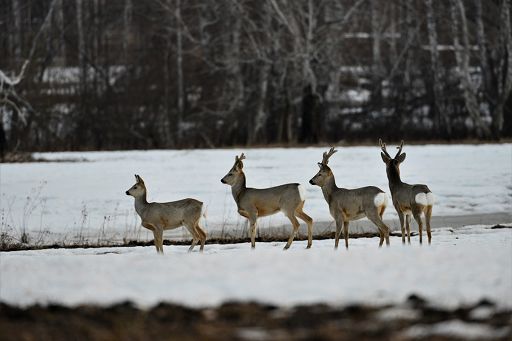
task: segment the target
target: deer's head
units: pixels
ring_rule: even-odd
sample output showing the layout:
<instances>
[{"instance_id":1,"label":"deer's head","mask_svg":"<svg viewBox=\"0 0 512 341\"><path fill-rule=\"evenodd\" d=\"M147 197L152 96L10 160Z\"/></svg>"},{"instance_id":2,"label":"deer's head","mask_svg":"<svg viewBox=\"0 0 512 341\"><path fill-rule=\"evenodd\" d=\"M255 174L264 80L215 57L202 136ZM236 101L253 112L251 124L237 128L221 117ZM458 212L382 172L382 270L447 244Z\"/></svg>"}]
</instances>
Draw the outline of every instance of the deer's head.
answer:
<instances>
[{"instance_id":1,"label":"deer's head","mask_svg":"<svg viewBox=\"0 0 512 341\"><path fill-rule=\"evenodd\" d=\"M333 174L329 166L328 165L328 161L331 156L338 151L333 148L335 147L332 147L328 152L324 152L322 162L318 162L319 169L318 173L308 182L313 185L317 185L321 187L326 183L327 179L328 179L333 176Z\"/></svg>"},{"instance_id":2,"label":"deer's head","mask_svg":"<svg viewBox=\"0 0 512 341\"><path fill-rule=\"evenodd\" d=\"M404 161L406 157L406 153L402 153L402 150L404 142L402 139L400 146L397 147L398 151L394 158L392 158L386 149L386 144L381 141L383 140L379 139L379 143L382 151L381 152L381 156L383 161L386 165L387 170L388 172L392 171L396 171L397 174L401 173L400 172L399 168L400 164Z\"/></svg>"},{"instance_id":3,"label":"deer's head","mask_svg":"<svg viewBox=\"0 0 512 341\"><path fill-rule=\"evenodd\" d=\"M239 156L235 156L235 162L231 169L230 170L221 180L222 183L226 184L231 185L231 186L235 184L239 181L240 177L243 177L243 164L242 160L246 159L243 153Z\"/></svg>"},{"instance_id":4,"label":"deer's head","mask_svg":"<svg viewBox=\"0 0 512 341\"><path fill-rule=\"evenodd\" d=\"M137 198L145 194L146 192L146 188L143 180L139 175L135 175L136 182L130 189L126 191L126 195L130 195Z\"/></svg>"}]
</instances>

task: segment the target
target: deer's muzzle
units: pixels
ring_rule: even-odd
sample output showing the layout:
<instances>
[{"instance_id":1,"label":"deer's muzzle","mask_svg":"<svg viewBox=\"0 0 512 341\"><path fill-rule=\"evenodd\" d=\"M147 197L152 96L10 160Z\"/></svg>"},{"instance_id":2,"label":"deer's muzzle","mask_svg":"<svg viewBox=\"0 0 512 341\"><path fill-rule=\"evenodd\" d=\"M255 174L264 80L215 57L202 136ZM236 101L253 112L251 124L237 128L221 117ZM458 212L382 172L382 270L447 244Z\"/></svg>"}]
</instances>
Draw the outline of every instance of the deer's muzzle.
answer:
<instances>
[{"instance_id":1,"label":"deer's muzzle","mask_svg":"<svg viewBox=\"0 0 512 341\"><path fill-rule=\"evenodd\" d=\"M124 192L127 194L125 195L130 195L129 192L129 191Z\"/></svg>"}]
</instances>

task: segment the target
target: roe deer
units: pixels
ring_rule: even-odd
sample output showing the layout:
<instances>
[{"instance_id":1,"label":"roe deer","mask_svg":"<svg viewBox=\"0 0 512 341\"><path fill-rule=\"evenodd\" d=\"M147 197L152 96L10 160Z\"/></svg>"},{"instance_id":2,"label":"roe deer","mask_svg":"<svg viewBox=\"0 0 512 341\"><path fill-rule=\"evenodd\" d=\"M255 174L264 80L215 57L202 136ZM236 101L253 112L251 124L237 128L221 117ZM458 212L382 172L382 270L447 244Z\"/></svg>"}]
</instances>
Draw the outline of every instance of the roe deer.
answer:
<instances>
[{"instance_id":1,"label":"roe deer","mask_svg":"<svg viewBox=\"0 0 512 341\"><path fill-rule=\"evenodd\" d=\"M334 175L328 164L328 160L336 151L333 146L327 153L323 153L322 162L318 163L320 170L309 182L313 185L321 187L324 197L328 204L330 213L334 219L336 224L335 243L335 248L339 248L338 247L342 226L346 249L348 249L348 230L350 221L357 220L366 217L376 225L379 231L380 237L379 248L386 239L386 245L389 245L389 227L383 222L382 217L387 204L387 195L380 189L372 186L353 189L338 188L336 184Z\"/></svg>"},{"instance_id":2,"label":"roe deer","mask_svg":"<svg viewBox=\"0 0 512 341\"><path fill-rule=\"evenodd\" d=\"M386 165L386 170L390 189L392 197L393 204L398 214L400 221L402 236L402 242L405 243L405 233L404 222L406 226L408 243L410 244L410 216L412 215L418 224L419 232L419 237L420 245L422 242L422 232L423 226L421 216L424 212L426 222L428 241L429 245L431 242L431 228L430 224L433 204L434 204L434 197L431 191L426 185L420 184L411 185L401 181L399 165L405 160L406 153L402 153L404 141L402 140L397 153L393 159L386 150L386 145L379 138L379 143L382 151L381 156L383 161Z\"/></svg>"},{"instance_id":3,"label":"roe deer","mask_svg":"<svg viewBox=\"0 0 512 341\"><path fill-rule=\"evenodd\" d=\"M199 225L200 217L204 215L202 210L203 206L202 202L194 199L188 198L176 201L163 203L148 203L146 199L147 190L143 180L139 175L135 175L136 182L130 189L126 191L126 195L132 195L135 199L135 210L140 217L142 226L152 231L154 235L154 242L158 253L163 253L163 231L177 228L183 225L191 233L193 240L189 250L191 252L199 240L201 244L200 249L202 252L206 239L206 233Z\"/></svg>"},{"instance_id":4,"label":"roe deer","mask_svg":"<svg viewBox=\"0 0 512 341\"><path fill-rule=\"evenodd\" d=\"M240 157L236 156L234 165L228 173L221 180L222 183L230 185L232 189L232 194L237 205L238 213L249 220L251 236L251 246L255 249L256 223L258 218L274 214L280 211L284 213L292 223L293 229L287 242L284 249L288 249L292 243L300 224L297 217L306 222L308 229L308 241L307 248L310 248L312 244L312 235L313 219L303 212L303 208L305 201L304 190L300 184L295 183L262 189L246 188L246 179L243 169L244 154L242 153Z\"/></svg>"}]
</instances>

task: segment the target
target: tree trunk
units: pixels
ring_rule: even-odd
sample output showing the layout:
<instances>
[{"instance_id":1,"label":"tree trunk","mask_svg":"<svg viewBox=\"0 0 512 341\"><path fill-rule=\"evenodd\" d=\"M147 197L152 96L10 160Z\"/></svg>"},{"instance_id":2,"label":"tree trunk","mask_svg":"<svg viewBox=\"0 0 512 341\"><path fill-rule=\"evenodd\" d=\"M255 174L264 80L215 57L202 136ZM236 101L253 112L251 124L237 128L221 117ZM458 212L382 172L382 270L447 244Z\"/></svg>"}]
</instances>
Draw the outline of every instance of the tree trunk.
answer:
<instances>
[{"instance_id":1,"label":"tree trunk","mask_svg":"<svg viewBox=\"0 0 512 341\"><path fill-rule=\"evenodd\" d=\"M184 110L184 87L183 64L183 52L182 29L181 6L181 0L176 0L175 19L176 17L176 56L177 78L177 119L177 124L178 128L177 133L178 141L180 141L182 136L182 125Z\"/></svg>"},{"instance_id":2,"label":"tree trunk","mask_svg":"<svg viewBox=\"0 0 512 341\"><path fill-rule=\"evenodd\" d=\"M130 36L130 29L133 9L132 0L125 0L124 6L123 17L123 59L125 67L127 67L128 63L128 51Z\"/></svg>"},{"instance_id":3,"label":"tree trunk","mask_svg":"<svg viewBox=\"0 0 512 341\"><path fill-rule=\"evenodd\" d=\"M497 75L498 83L498 95L497 104L492 115L493 120L492 125L493 134L495 138L499 139L502 133L504 121L504 108L512 90L512 39L510 9L510 0L503 0L500 11L500 48L502 51L500 58Z\"/></svg>"},{"instance_id":4,"label":"tree trunk","mask_svg":"<svg viewBox=\"0 0 512 341\"><path fill-rule=\"evenodd\" d=\"M463 91L466 108L476 127L476 133L478 137L490 137L490 129L482 119L480 115L479 105L476 94L476 90L471 78L469 67L470 58L468 29L464 6L461 0L451 0L451 13L452 25L455 53L459 76ZM460 45L458 27L459 29L459 15L460 17L460 24L463 46Z\"/></svg>"},{"instance_id":5,"label":"tree trunk","mask_svg":"<svg viewBox=\"0 0 512 341\"><path fill-rule=\"evenodd\" d=\"M12 13L14 20L13 46L13 51L16 63L20 62L21 58L22 48L22 31L21 27L22 25L21 21L22 21L21 9L20 0L12 0Z\"/></svg>"},{"instance_id":6,"label":"tree trunk","mask_svg":"<svg viewBox=\"0 0 512 341\"><path fill-rule=\"evenodd\" d=\"M248 144L251 145L255 143L263 144L263 143L267 142L267 138L265 130L268 116L268 113L266 105L267 101L268 81L269 76L270 66L267 62L260 68L259 85L259 92L257 104L256 109L256 114L254 117L252 126L249 130L248 140Z\"/></svg>"},{"instance_id":7,"label":"tree trunk","mask_svg":"<svg viewBox=\"0 0 512 341\"><path fill-rule=\"evenodd\" d=\"M446 117L447 113L444 109L444 105L442 104L443 84L441 80L439 60L438 41L436 27L436 18L432 0L425 0L425 4L427 9L427 26L430 49L430 56L432 76L432 91L434 99L433 103L434 121L434 126L437 134L441 134L441 123L444 121L445 129L447 136L450 137L451 133L450 122L448 118ZM444 120L440 117L444 114Z\"/></svg>"},{"instance_id":8,"label":"tree trunk","mask_svg":"<svg viewBox=\"0 0 512 341\"><path fill-rule=\"evenodd\" d=\"M86 77L85 54L86 54L85 47L85 40L83 28L83 15L82 0L76 0L76 16L77 24L78 46L78 62L80 71L79 72L79 86L80 92L82 95L85 91L86 85Z\"/></svg>"},{"instance_id":9,"label":"tree trunk","mask_svg":"<svg viewBox=\"0 0 512 341\"><path fill-rule=\"evenodd\" d=\"M382 68L383 68L381 52L381 42L380 23L379 18L382 16L377 7L380 1L376 0L371 0L370 4L371 10L371 25L372 47L372 84L373 82L372 100L372 104L380 108L382 104Z\"/></svg>"},{"instance_id":10,"label":"tree trunk","mask_svg":"<svg viewBox=\"0 0 512 341\"><path fill-rule=\"evenodd\" d=\"M61 62L62 65L66 65L67 57L66 45L65 38L64 12L63 2L62 0L56 0L55 6L56 12L56 19L57 27L59 34L59 41L58 43L59 49L58 49Z\"/></svg>"}]
</instances>

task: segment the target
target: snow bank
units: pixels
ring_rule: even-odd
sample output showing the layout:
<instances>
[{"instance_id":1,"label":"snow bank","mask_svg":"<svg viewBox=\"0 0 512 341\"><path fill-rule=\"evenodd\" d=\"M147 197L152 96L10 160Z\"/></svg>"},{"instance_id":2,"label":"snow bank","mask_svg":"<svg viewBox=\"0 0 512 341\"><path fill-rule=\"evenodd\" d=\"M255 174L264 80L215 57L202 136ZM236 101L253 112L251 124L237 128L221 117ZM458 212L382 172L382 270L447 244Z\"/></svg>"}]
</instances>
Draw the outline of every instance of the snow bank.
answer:
<instances>
[{"instance_id":1,"label":"snow bank","mask_svg":"<svg viewBox=\"0 0 512 341\"><path fill-rule=\"evenodd\" d=\"M282 305L291 305L323 302L334 305L357 303L376 304L401 303L413 293L425 298L433 304L445 307L454 307L466 304L473 304L484 298L510 310L512 305L512 229L490 229L474 226L457 230L439 229L433 231L433 244L420 246L417 237L413 237L411 246L403 246L399 238L391 237L391 247L378 248L378 238L350 239L350 250L333 250L334 240L314 241L312 250L305 250L306 242L295 242L287 252L282 250L284 243L257 243L255 250L251 250L248 243L231 245L206 245L204 253L195 252L187 253L187 247L165 246L165 256L158 256L153 247L87 249L65 249L0 253L0 301L21 306L36 304L60 303L65 305L92 304L108 305L129 299L142 307L152 306L164 300L192 306L211 306L230 300L254 300Z\"/></svg>"}]
</instances>

